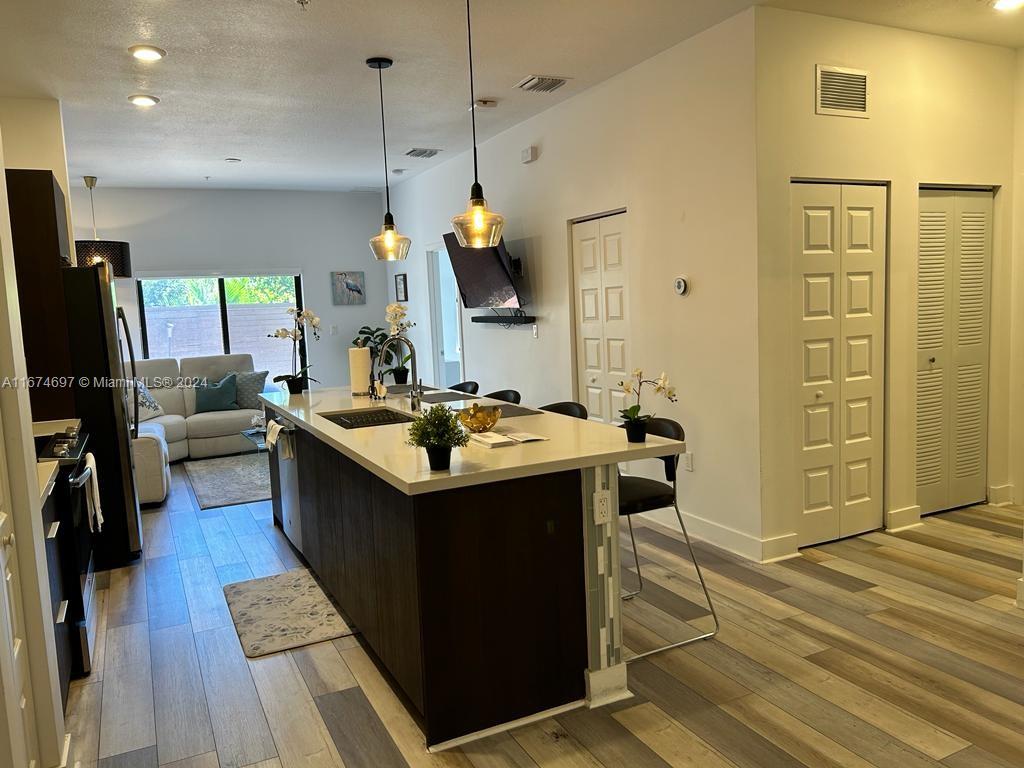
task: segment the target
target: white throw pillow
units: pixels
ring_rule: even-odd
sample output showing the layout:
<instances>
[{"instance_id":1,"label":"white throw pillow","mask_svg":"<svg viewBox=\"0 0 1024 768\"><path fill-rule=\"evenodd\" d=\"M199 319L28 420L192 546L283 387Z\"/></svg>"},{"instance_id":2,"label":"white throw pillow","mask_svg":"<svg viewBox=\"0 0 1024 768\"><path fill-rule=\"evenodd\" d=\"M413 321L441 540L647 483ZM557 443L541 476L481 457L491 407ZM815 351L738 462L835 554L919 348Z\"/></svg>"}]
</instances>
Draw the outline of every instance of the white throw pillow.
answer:
<instances>
[{"instance_id":1,"label":"white throw pillow","mask_svg":"<svg viewBox=\"0 0 1024 768\"><path fill-rule=\"evenodd\" d=\"M142 422L161 416L166 415L164 409L154 397L145 384L140 381L136 380L136 385L138 389L139 409L139 421Z\"/></svg>"}]
</instances>

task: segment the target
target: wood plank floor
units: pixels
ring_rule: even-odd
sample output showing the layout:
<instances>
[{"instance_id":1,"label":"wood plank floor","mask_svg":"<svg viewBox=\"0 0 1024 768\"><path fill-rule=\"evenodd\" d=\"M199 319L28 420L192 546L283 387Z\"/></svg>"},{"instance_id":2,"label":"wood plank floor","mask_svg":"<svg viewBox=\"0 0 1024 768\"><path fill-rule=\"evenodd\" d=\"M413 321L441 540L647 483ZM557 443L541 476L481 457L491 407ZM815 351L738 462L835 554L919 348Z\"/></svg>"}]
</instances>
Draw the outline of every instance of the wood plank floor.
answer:
<instances>
[{"instance_id":1,"label":"wood plank floor","mask_svg":"<svg viewBox=\"0 0 1024 768\"><path fill-rule=\"evenodd\" d=\"M183 470L174 467L172 493L165 504L144 514L147 543L142 561L111 573L109 592L101 593L102 617L96 672L72 687L67 720L72 737L72 765L81 768L253 768L436 766L479 768L669 766L761 768L808 766L999 768L1024 765L1024 614L1012 602L1021 567L1023 508L979 506L931 517L920 527L895 534L879 533L805 550L799 559L760 566L698 542L698 550L723 623L718 638L639 661L628 668L633 699L600 710L579 710L442 754L427 753L419 730L354 637L249 661L241 652L221 590L221 584L296 567L299 562L271 521L269 502L200 511ZM624 635L632 653L691 636L709 624L680 533L651 522L637 526L638 551L645 581L644 594L625 605ZM623 552L627 585L636 584L631 551Z\"/></svg>"}]
</instances>

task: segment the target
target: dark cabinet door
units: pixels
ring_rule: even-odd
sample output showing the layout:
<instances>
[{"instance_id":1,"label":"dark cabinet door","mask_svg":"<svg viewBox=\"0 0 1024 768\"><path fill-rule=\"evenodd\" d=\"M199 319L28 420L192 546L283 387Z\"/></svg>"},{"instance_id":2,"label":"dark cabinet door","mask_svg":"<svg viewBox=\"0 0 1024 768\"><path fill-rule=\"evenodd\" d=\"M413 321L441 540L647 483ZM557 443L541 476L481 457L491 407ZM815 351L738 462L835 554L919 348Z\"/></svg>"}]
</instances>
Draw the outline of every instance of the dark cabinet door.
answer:
<instances>
[{"instance_id":1,"label":"dark cabinet door","mask_svg":"<svg viewBox=\"0 0 1024 768\"><path fill-rule=\"evenodd\" d=\"M304 430L299 429L293 433L296 461L300 455L306 463L302 468L302 480L299 484L299 512L302 537L302 554L315 573L320 574L322 567L320 552L319 524L323 477L320 464L325 446Z\"/></svg>"},{"instance_id":2,"label":"dark cabinet door","mask_svg":"<svg viewBox=\"0 0 1024 768\"><path fill-rule=\"evenodd\" d=\"M338 598L370 645L376 649L381 647L377 612L378 594L372 501L371 474L345 457L337 454L340 463L339 490L343 535L344 592Z\"/></svg>"},{"instance_id":3,"label":"dark cabinet door","mask_svg":"<svg viewBox=\"0 0 1024 768\"><path fill-rule=\"evenodd\" d=\"M376 575L374 581L378 597L377 611L380 639L378 654L416 708L423 713L422 645L420 621L415 522L413 500L377 477L372 477L372 511Z\"/></svg>"}]
</instances>

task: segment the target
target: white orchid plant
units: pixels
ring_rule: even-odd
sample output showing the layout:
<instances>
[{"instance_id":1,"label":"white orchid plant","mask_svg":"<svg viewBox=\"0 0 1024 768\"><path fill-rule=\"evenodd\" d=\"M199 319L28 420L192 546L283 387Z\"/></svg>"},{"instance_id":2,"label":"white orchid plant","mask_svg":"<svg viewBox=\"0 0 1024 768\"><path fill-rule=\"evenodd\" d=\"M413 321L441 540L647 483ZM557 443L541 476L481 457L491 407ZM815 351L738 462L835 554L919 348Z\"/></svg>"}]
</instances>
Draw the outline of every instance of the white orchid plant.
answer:
<instances>
[{"instance_id":1,"label":"white orchid plant","mask_svg":"<svg viewBox=\"0 0 1024 768\"><path fill-rule=\"evenodd\" d=\"M292 341L292 374L285 374L274 377L273 381L278 382L299 378L306 374L311 366L307 365L299 369L298 364L299 359L298 355L299 341L304 338L304 328L314 340L319 340L320 319L313 311L291 307L286 311L292 320L292 328L281 327L267 337L285 339ZM318 381L310 377L309 381Z\"/></svg>"},{"instance_id":2,"label":"white orchid plant","mask_svg":"<svg viewBox=\"0 0 1024 768\"><path fill-rule=\"evenodd\" d=\"M631 377L618 383L626 395L635 395L636 399L635 404L619 411L623 420L628 422L645 421L651 418L652 414L641 414L641 394L644 386L649 385L653 387L655 393L663 396L670 402L677 402L676 390L674 386L670 385L667 375L663 372L655 379L645 379L642 369L636 368L632 373Z\"/></svg>"},{"instance_id":3,"label":"white orchid plant","mask_svg":"<svg viewBox=\"0 0 1024 768\"><path fill-rule=\"evenodd\" d=\"M401 303L395 302L387 305L385 309L386 314L385 318L390 327L391 335L401 335L411 328L415 327L416 323L406 320L407 312L407 307Z\"/></svg>"}]
</instances>

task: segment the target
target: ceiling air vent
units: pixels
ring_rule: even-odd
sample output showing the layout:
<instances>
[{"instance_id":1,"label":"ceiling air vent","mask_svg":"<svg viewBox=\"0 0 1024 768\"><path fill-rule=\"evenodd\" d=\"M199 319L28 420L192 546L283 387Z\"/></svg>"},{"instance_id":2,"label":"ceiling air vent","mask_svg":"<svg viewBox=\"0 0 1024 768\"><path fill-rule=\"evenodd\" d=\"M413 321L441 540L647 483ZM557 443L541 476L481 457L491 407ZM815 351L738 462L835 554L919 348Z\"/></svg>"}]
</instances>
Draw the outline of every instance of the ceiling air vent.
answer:
<instances>
[{"instance_id":1,"label":"ceiling air vent","mask_svg":"<svg viewBox=\"0 0 1024 768\"><path fill-rule=\"evenodd\" d=\"M868 72L864 71L834 66L816 65L816 114L863 118L869 118L868 101Z\"/></svg>"},{"instance_id":2,"label":"ceiling air vent","mask_svg":"<svg viewBox=\"0 0 1024 768\"><path fill-rule=\"evenodd\" d=\"M525 78L515 86L519 89L530 92L550 93L556 90L562 86L567 82L566 78L552 76L530 75Z\"/></svg>"},{"instance_id":3,"label":"ceiling air vent","mask_svg":"<svg viewBox=\"0 0 1024 768\"><path fill-rule=\"evenodd\" d=\"M442 150L427 148L412 148L404 154L409 157L426 159L435 157Z\"/></svg>"}]
</instances>

